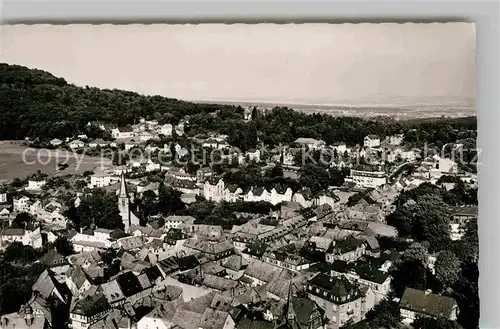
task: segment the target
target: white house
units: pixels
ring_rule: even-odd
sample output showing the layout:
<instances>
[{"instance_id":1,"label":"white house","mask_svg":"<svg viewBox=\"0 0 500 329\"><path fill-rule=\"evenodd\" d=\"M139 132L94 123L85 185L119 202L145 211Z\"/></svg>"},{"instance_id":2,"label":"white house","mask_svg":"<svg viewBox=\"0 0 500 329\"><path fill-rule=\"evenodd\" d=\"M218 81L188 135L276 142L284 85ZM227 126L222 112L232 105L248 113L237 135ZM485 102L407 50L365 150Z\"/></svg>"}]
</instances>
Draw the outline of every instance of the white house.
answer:
<instances>
[{"instance_id":1,"label":"white house","mask_svg":"<svg viewBox=\"0 0 500 329\"><path fill-rule=\"evenodd\" d=\"M403 142L404 136L404 134L397 134L389 136L389 144L392 145L398 146L399 145Z\"/></svg>"},{"instance_id":2,"label":"white house","mask_svg":"<svg viewBox=\"0 0 500 329\"><path fill-rule=\"evenodd\" d=\"M351 170L351 174L350 177L346 177L346 181L354 182L357 186L368 188L375 188L379 186L385 185L387 182L387 176L385 172L381 171L369 171L355 170Z\"/></svg>"},{"instance_id":3,"label":"white house","mask_svg":"<svg viewBox=\"0 0 500 329\"><path fill-rule=\"evenodd\" d=\"M261 155L260 150L256 149L252 149L246 152L246 157L251 161L260 162L260 157Z\"/></svg>"},{"instance_id":4,"label":"white house","mask_svg":"<svg viewBox=\"0 0 500 329\"><path fill-rule=\"evenodd\" d=\"M164 226L167 230L172 229L176 229L180 226L178 225L184 224L189 225L194 223L195 219L194 217L190 216L184 216L172 215L165 218L164 223L165 221L165 226Z\"/></svg>"},{"instance_id":5,"label":"white house","mask_svg":"<svg viewBox=\"0 0 500 329\"><path fill-rule=\"evenodd\" d=\"M427 266L430 271L434 276L435 274L435 264L437 257L436 255L429 255L427 261Z\"/></svg>"},{"instance_id":6,"label":"white house","mask_svg":"<svg viewBox=\"0 0 500 329\"><path fill-rule=\"evenodd\" d=\"M62 205L58 202L54 201L48 202L50 203L44 205L40 200L36 200L29 208L29 213L37 219L43 221L47 223L55 223L59 225L66 226L67 221L66 217L61 213Z\"/></svg>"},{"instance_id":7,"label":"white house","mask_svg":"<svg viewBox=\"0 0 500 329\"><path fill-rule=\"evenodd\" d=\"M55 138L56 139L52 139L50 142L51 145L55 147L60 146L63 142L62 140Z\"/></svg>"},{"instance_id":8,"label":"white house","mask_svg":"<svg viewBox=\"0 0 500 329\"><path fill-rule=\"evenodd\" d=\"M438 164L438 168L441 173L447 173L456 174L458 171L458 167L457 163L447 158L439 158Z\"/></svg>"},{"instance_id":9,"label":"white house","mask_svg":"<svg viewBox=\"0 0 500 329\"><path fill-rule=\"evenodd\" d=\"M173 131L173 127L172 124L164 124L164 125L157 127L156 130L158 134L161 134L165 136L171 136Z\"/></svg>"},{"instance_id":10,"label":"white house","mask_svg":"<svg viewBox=\"0 0 500 329\"><path fill-rule=\"evenodd\" d=\"M111 185L113 182L113 177L110 175L103 172L102 173L98 173L91 176L90 179L90 183L89 187L92 188L102 188Z\"/></svg>"},{"instance_id":11,"label":"white house","mask_svg":"<svg viewBox=\"0 0 500 329\"><path fill-rule=\"evenodd\" d=\"M7 193L3 192L0 192L0 204L7 203Z\"/></svg>"},{"instance_id":12,"label":"white house","mask_svg":"<svg viewBox=\"0 0 500 329\"><path fill-rule=\"evenodd\" d=\"M46 183L46 180L44 179L32 179L28 181L28 190L38 191L41 190Z\"/></svg>"},{"instance_id":13,"label":"white house","mask_svg":"<svg viewBox=\"0 0 500 329\"><path fill-rule=\"evenodd\" d=\"M459 312L458 306L456 300L450 297L434 294L428 291L422 291L410 288L406 288L399 304L400 312L403 323L409 325L418 317L442 318L448 320L455 321Z\"/></svg>"},{"instance_id":14,"label":"white house","mask_svg":"<svg viewBox=\"0 0 500 329\"><path fill-rule=\"evenodd\" d=\"M9 218L10 214L10 211L6 208L0 207L1 211L0 209L0 219L2 219Z\"/></svg>"},{"instance_id":15,"label":"white house","mask_svg":"<svg viewBox=\"0 0 500 329\"><path fill-rule=\"evenodd\" d=\"M13 200L13 207L15 211L20 212L28 212L29 210L29 203L30 199L28 197L24 196L23 197L16 199L15 197Z\"/></svg>"},{"instance_id":16,"label":"white house","mask_svg":"<svg viewBox=\"0 0 500 329\"><path fill-rule=\"evenodd\" d=\"M134 132L132 127L130 126L126 126L124 127L120 127L112 129L111 134L113 138L118 139L123 139L130 138L134 137Z\"/></svg>"},{"instance_id":17,"label":"white house","mask_svg":"<svg viewBox=\"0 0 500 329\"><path fill-rule=\"evenodd\" d=\"M36 249L42 247L43 243L40 228L36 228L34 231L30 230L10 228L4 228L0 230L0 246L7 245L14 242L19 242L23 244L23 245L27 245L32 247Z\"/></svg>"},{"instance_id":18,"label":"white house","mask_svg":"<svg viewBox=\"0 0 500 329\"><path fill-rule=\"evenodd\" d=\"M153 139L155 136L151 133L147 131L144 131L139 134L139 139L142 141L147 141Z\"/></svg>"},{"instance_id":19,"label":"white house","mask_svg":"<svg viewBox=\"0 0 500 329\"><path fill-rule=\"evenodd\" d=\"M381 141L379 136L371 134L373 135L369 135L364 138L364 146L370 148L376 148L380 146Z\"/></svg>"},{"instance_id":20,"label":"white house","mask_svg":"<svg viewBox=\"0 0 500 329\"><path fill-rule=\"evenodd\" d=\"M250 107L245 108L244 111L244 120L248 122L249 121L251 121L253 111L253 107L250 106Z\"/></svg>"},{"instance_id":21,"label":"white house","mask_svg":"<svg viewBox=\"0 0 500 329\"><path fill-rule=\"evenodd\" d=\"M376 304L383 300L389 293L391 288L391 276L377 269L370 269L369 272L356 273L356 271L350 271L346 273L338 272L332 269L331 275L332 277L344 275L351 280L359 283L364 286L370 287L375 295L375 302Z\"/></svg>"},{"instance_id":22,"label":"white house","mask_svg":"<svg viewBox=\"0 0 500 329\"><path fill-rule=\"evenodd\" d=\"M325 142L321 140L317 140L312 138L298 138L294 143L302 146L306 146L307 148L315 150L318 149L323 148L326 144Z\"/></svg>"},{"instance_id":23,"label":"white house","mask_svg":"<svg viewBox=\"0 0 500 329\"><path fill-rule=\"evenodd\" d=\"M92 285L86 274L80 266L75 265L66 273L65 278L65 282L67 286L72 292L73 296L78 297L86 291L90 289Z\"/></svg>"},{"instance_id":24,"label":"white house","mask_svg":"<svg viewBox=\"0 0 500 329\"><path fill-rule=\"evenodd\" d=\"M359 283L353 282L344 277L331 277L323 273L319 273L308 281L306 291L309 298L317 303L324 311L325 316L329 321L329 328L338 329L349 323L353 324L361 321L365 319L367 314L375 305L375 297L370 287L362 289Z\"/></svg>"},{"instance_id":25,"label":"white house","mask_svg":"<svg viewBox=\"0 0 500 329\"><path fill-rule=\"evenodd\" d=\"M175 128L176 134L179 136L183 136L185 131L184 129L185 127L184 123L180 122Z\"/></svg>"},{"instance_id":26,"label":"white house","mask_svg":"<svg viewBox=\"0 0 500 329\"><path fill-rule=\"evenodd\" d=\"M159 163L155 163L150 159L149 159L146 164L145 170L147 171L145 172L159 171L161 169L161 165Z\"/></svg>"},{"instance_id":27,"label":"white house","mask_svg":"<svg viewBox=\"0 0 500 329\"><path fill-rule=\"evenodd\" d=\"M82 148L85 146L85 143L79 140L75 140L71 141L68 145L71 149L75 149Z\"/></svg>"},{"instance_id":28,"label":"white house","mask_svg":"<svg viewBox=\"0 0 500 329\"><path fill-rule=\"evenodd\" d=\"M71 241L73 244L75 252L88 252L100 250L104 250L112 246L112 242L110 239L111 230L101 229L94 230L96 231L81 232L72 237Z\"/></svg>"},{"instance_id":29,"label":"white house","mask_svg":"<svg viewBox=\"0 0 500 329\"><path fill-rule=\"evenodd\" d=\"M88 146L91 148L104 147L105 147L111 144L110 143L105 141L101 139L96 139L96 140L89 142Z\"/></svg>"},{"instance_id":30,"label":"white house","mask_svg":"<svg viewBox=\"0 0 500 329\"><path fill-rule=\"evenodd\" d=\"M298 203L303 207L306 208L311 207L314 203L314 199L310 190L306 188L303 188L294 194L293 193L292 200L290 201Z\"/></svg>"},{"instance_id":31,"label":"white house","mask_svg":"<svg viewBox=\"0 0 500 329\"><path fill-rule=\"evenodd\" d=\"M107 301L105 296L101 293L97 294L91 295L85 298L79 299L71 310L70 314L70 318L72 326L72 329L83 329L91 327L106 316L110 311L111 307ZM113 325L115 328L117 327Z\"/></svg>"},{"instance_id":32,"label":"white house","mask_svg":"<svg viewBox=\"0 0 500 329\"><path fill-rule=\"evenodd\" d=\"M261 201L268 202L274 205L284 202L288 202L292 201L292 196L293 192L289 187L282 193L279 192L274 188L269 191L263 188L259 187L254 187L243 196L244 201L251 202L259 202Z\"/></svg>"}]
</instances>

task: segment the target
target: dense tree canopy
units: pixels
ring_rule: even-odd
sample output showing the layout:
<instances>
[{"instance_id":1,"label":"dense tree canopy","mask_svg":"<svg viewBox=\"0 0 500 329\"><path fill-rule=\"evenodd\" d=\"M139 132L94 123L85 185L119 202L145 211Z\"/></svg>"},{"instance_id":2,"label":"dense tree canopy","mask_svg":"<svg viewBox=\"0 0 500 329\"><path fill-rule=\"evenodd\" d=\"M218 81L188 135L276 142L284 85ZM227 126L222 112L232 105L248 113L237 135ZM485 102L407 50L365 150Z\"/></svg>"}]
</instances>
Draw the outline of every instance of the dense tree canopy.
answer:
<instances>
[{"instance_id":1,"label":"dense tree canopy","mask_svg":"<svg viewBox=\"0 0 500 329\"><path fill-rule=\"evenodd\" d=\"M451 286L459 279L460 269L460 261L453 252L449 251L443 251L438 255L436 259L435 266L436 276L441 283L446 286Z\"/></svg>"},{"instance_id":2,"label":"dense tree canopy","mask_svg":"<svg viewBox=\"0 0 500 329\"><path fill-rule=\"evenodd\" d=\"M267 145L289 144L299 137L308 137L321 139L328 143L344 142L350 145L362 144L363 138L370 133L382 136L402 132L407 132L405 139L417 145L427 143L435 144L440 147L450 140L466 140L467 145L473 143L466 138L474 139L477 122L475 117L454 119L412 120L407 121L381 120L368 120L352 117L333 117L326 114L309 115L286 108L275 108L271 111L259 115L255 112L251 123L243 122L243 109L231 105L199 104L158 96L145 96L129 91L101 89L90 87L78 87L67 83L64 79L55 77L49 73L14 65L0 64L0 139L22 139L27 136L34 138L39 137L47 139L68 137L68 133L85 132L90 137L103 133L98 129L91 130L86 126L89 121L99 121L121 125L133 124L141 117L157 120L161 123L177 124L184 116L189 115L191 119L187 134L218 132L228 135L231 144L245 151L256 147L259 141Z\"/></svg>"},{"instance_id":3,"label":"dense tree canopy","mask_svg":"<svg viewBox=\"0 0 500 329\"><path fill-rule=\"evenodd\" d=\"M68 218L73 222L77 229L84 228L89 228L93 226L100 228L113 229L117 228L124 229L123 222L118 210L117 198L115 195L107 193L103 190L97 189L91 193L84 196L78 208L70 207L67 214Z\"/></svg>"}]
</instances>

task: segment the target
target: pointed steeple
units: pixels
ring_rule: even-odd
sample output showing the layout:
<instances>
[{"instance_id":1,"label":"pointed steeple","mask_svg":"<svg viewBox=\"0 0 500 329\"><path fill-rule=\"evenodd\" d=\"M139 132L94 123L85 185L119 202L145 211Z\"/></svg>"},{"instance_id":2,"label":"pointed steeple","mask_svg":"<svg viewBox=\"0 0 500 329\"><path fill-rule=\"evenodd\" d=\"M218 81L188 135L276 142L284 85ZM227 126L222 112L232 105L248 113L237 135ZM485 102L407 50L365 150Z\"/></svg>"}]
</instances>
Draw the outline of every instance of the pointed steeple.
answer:
<instances>
[{"instance_id":1,"label":"pointed steeple","mask_svg":"<svg viewBox=\"0 0 500 329\"><path fill-rule=\"evenodd\" d=\"M119 194L119 198L128 198L129 196L127 189L126 183L125 176L124 172L122 171L121 175L120 188Z\"/></svg>"},{"instance_id":2,"label":"pointed steeple","mask_svg":"<svg viewBox=\"0 0 500 329\"><path fill-rule=\"evenodd\" d=\"M120 212L124 226L125 232L127 232L129 227L131 226L131 215L129 206L129 202L130 202L126 184L125 175L122 171L121 178L118 203L118 208Z\"/></svg>"}]
</instances>

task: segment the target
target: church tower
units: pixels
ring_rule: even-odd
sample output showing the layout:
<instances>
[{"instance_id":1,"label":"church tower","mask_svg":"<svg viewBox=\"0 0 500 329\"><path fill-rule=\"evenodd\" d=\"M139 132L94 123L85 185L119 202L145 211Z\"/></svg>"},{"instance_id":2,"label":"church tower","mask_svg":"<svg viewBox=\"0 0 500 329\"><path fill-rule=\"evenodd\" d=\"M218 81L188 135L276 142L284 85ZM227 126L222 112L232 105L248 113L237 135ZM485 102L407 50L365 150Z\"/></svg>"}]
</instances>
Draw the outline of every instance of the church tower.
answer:
<instances>
[{"instance_id":1,"label":"church tower","mask_svg":"<svg viewBox=\"0 0 500 329\"><path fill-rule=\"evenodd\" d=\"M129 195L127 189L125 177L124 173L122 172L120 184L120 188L118 198L118 208L125 228L124 228L126 233L131 224L131 213L129 208L130 198L129 200Z\"/></svg>"}]
</instances>

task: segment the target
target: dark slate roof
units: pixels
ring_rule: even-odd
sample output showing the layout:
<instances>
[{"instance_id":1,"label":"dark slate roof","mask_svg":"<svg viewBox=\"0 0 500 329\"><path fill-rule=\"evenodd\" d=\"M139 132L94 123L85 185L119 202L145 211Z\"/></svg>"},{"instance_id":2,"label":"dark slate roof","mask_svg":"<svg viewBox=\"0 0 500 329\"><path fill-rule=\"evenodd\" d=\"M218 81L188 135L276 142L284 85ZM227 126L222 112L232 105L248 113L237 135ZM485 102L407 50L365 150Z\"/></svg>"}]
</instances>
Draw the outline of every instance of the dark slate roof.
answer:
<instances>
[{"instance_id":1,"label":"dark slate roof","mask_svg":"<svg viewBox=\"0 0 500 329\"><path fill-rule=\"evenodd\" d=\"M107 310L111 308L106 298L103 294L94 294L96 295L88 296L83 299L79 300L73 308L72 313L79 314L87 316L91 316L96 315Z\"/></svg>"},{"instance_id":2,"label":"dark slate roof","mask_svg":"<svg viewBox=\"0 0 500 329\"><path fill-rule=\"evenodd\" d=\"M130 271L131 272L126 272L120 275L116 278L116 280L122 291L125 297L129 297L134 295L142 291L143 290L141 285L138 279L134 273Z\"/></svg>"},{"instance_id":3,"label":"dark slate roof","mask_svg":"<svg viewBox=\"0 0 500 329\"><path fill-rule=\"evenodd\" d=\"M400 302L400 307L406 309L412 310L416 312L438 317L444 317L449 318L456 303L455 299L430 293L428 295L426 292L410 288L406 288Z\"/></svg>"},{"instance_id":4,"label":"dark slate roof","mask_svg":"<svg viewBox=\"0 0 500 329\"><path fill-rule=\"evenodd\" d=\"M40 262L49 267L54 267L69 264L65 258L65 257L60 254L55 250L51 249L53 250L48 251L40 260Z\"/></svg>"},{"instance_id":5,"label":"dark slate roof","mask_svg":"<svg viewBox=\"0 0 500 329\"><path fill-rule=\"evenodd\" d=\"M323 273L319 273L308 282L311 284L321 288L331 293L334 297L338 297L340 298L348 296L346 295L356 296L358 292L357 287L346 279L342 277L331 277Z\"/></svg>"},{"instance_id":6,"label":"dark slate roof","mask_svg":"<svg viewBox=\"0 0 500 329\"><path fill-rule=\"evenodd\" d=\"M193 255L188 255L190 256L180 257L176 258L175 260L178 265L180 270L186 270L194 268L200 265L200 264L197 258Z\"/></svg>"},{"instance_id":7,"label":"dark slate roof","mask_svg":"<svg viewBox=\"0 0 500 329\"><path fill-rule=\"evenodd\" d=\"M302 326L307 327L307 326L312 314L319 309L315 302L308 298L292 297L292 304L293 310L295 314L296 321L300 323L302 328Z\"/></svg>"}]
</instances>

